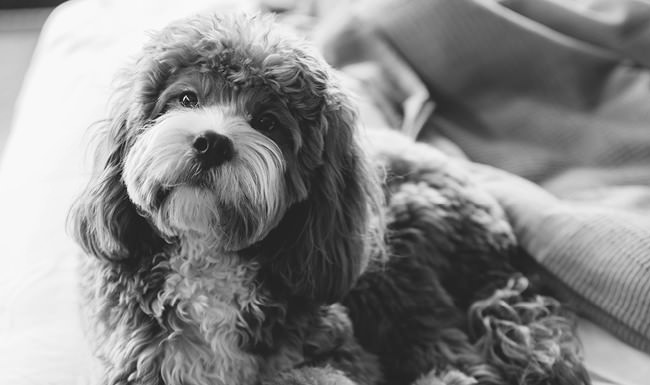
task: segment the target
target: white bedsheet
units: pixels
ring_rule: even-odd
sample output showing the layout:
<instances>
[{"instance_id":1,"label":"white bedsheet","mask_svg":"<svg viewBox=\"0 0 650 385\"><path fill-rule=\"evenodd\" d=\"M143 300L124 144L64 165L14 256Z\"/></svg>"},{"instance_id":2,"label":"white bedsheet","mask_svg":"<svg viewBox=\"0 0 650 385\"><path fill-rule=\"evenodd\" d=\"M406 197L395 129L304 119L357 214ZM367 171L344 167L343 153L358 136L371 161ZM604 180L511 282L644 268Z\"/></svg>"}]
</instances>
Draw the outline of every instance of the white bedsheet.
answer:
<instances>
[{"instance_id":1,"label":"white bedsheet","mask_svg":"<svg viewBox=\"0 0 650 385\"><path fill-rule=\"evenodd\" d=\"M55 10L45 26L18 103L11 135L0 169L0 243L3 247L0 259L0 384L12 385L39 384L65 385L87 383L90 373L89 353L82 337L78 318L75 268L80 249L66 236L64 225L68 207L87 178L92 154L84 153L89 137L85 133L90 125L106 116L113 75L138 49L146 37L145 31L158 28L173 19L204 9L227 10L249 6L249 2L233 0L194 0L174 1L78 0L67 3ZM646 385L650 376L638 368L650 368L650 358L624 345L593 325L585 324L581 328L589 361L595 372L626 385Z\"/></svg>"}]
</instances>

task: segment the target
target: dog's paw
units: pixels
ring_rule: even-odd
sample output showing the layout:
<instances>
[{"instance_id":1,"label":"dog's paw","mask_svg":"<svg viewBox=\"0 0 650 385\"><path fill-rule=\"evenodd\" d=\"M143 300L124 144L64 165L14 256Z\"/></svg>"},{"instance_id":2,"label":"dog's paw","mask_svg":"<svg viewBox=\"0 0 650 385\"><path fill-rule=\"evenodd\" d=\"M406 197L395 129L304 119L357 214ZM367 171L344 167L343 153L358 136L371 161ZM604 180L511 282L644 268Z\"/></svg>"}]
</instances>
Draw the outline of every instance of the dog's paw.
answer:
<instances>
[{"instance_id":1,"label":"dog's paw","mask_svg":"<svg viewBox=\"0 0 650 385\"><path fill-rule=\"evenodd\" d=\"M320 317L317 324L313 327L304 344L305 354L310 357L315 357L323 355L333 351L350 339L354 339L352 325L345 308L340 303L321 308Z\"/></svg>"},{"instance_id":2,"label":"dog's paw","mask_svg":"<svg viewBox=\"0 0 650 385\"><path fill-rule=\"evenodd\" d=\"M282 372L273 378L263 381L261 385L363 385L356 383L350 379L341 371L328 367L304 367Z\"/></svg>"},{"instance_id":3,"label":"dog's paw","mask_svg":"<svg viewBox=\"0 0 650 385\"><path fill-rule=\"evenodd\" d=\"M478 381L473 377L471 377L455 369L452 369L443 371L433 370L421 377L411 385L469 385L478 384Z\"/></svg>"},{"instance_id":4,"label":"dog's paw","mask_svg":"<svg viewBox=\"0 0 650 385\"><path fill-rule=\"evenodd\" d=\"M346 308L339 304L335 304L321 308L321 316L316 325L312 328L312 332L306 340L303 347L306 360L315 366L331 368L345 372L348 376L359 384L368 385L379 383L381 376L381 370L377 357L361 347L355 338L352 324L348 316Z\"/></svg>"}]
</instances>

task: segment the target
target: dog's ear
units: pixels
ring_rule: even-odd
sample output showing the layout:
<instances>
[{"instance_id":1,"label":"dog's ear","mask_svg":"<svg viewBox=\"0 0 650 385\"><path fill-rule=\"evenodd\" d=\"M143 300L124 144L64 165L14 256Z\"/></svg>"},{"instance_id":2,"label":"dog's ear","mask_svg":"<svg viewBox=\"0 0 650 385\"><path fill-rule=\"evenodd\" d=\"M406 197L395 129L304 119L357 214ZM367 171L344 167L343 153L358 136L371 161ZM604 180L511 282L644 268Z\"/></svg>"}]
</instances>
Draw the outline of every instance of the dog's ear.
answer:
<instances>
[{"instance_id":1,"label":"dog's ear","mask_svg":"<svg viewBox=\"0 0 650 385\"><path fill-rule=\"evenodd\" d=\"M139 214L134 204L130 201L122 177L122 166L129 139L127 133L129 107L125 105L118 108L101 132L99 139L102 146L107 146L107 155L85 189L72 206L68 218L69 231L86 252L102 259L132 265L140 256L150 256L161 248L164 243L144 217Z\"/></svg>"},{"instance_id":2,"label":"dog's ear","mask_svg":"<svg viewBox=\"0 0 650 385\"><path fill-rule=\"evenodd\" d=\"M326 91L317 122L311 131L319 136L313 140L305 140L305 146L313 145L312 149L305 149L311 159L317 159L306 184L308 191L305 199L291 207L270 238L280 238L283 245L275 255L270 267L273 279L280 277L289 288L290 294L318 302L331 303L338 301L348 292L366 265L372 248L380 244L379 208L383 198L376 170L372 168L359 142L356 127L356 115L347 96L327 78L318 78L315 88Z\"/></svg>"},{"instance_id":3,"label":"dog's ear","mask_svg":"<svg viewBox=\"0 0 650 385\"><path fill-rule=\"evenodd\" d=\"M338 301L347 293L367 264L371 248L376 246L378 240L374 238L379 229L373 228L372 221L378 218L379 200L381 196L375 170L370 167L369 161L359 143L356 127L356 115L346 95L337 90L329 94L321 124L324 131L324 143L322 155L322 165L314 171L307 203L307 214L303 235L313 242L300 243L306 249L296 255L305 265L302 282L315 298L330 302Z\"/></svg>"}]
</instances>

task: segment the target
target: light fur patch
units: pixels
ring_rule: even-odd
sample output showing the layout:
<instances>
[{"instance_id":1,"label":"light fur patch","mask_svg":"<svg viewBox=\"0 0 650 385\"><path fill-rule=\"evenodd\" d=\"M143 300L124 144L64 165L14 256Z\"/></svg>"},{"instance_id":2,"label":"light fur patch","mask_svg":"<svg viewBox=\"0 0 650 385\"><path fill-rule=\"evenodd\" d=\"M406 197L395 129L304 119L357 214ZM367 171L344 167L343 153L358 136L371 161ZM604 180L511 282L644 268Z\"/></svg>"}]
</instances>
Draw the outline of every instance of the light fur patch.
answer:
<instances>
[{"instance_id":1,"label":"light fur patch","mask_svg":"<svg viewBox=\"0 0 650 385\"><path fill-rule=\"evenodd\" d=\"M118 278L115 272L100 260L87 257L82 259L80 270L82 323L87 340L90 341L94 356L98 358L97 383L106 384L122 383L123 380L136 381L144 385L157 384L159 374L160 336L151 334L151 330L145 325L140 323L146 311L136 298L134 293L142 283L136 279L129 284L126 280ZM134 357L138 358L134 366Z\"/></svg>"},{"instance_id":2,"label":"light fur patch","mask_svg":"<svg viewBox=\"0 0 650 385\"><path fill-rule=\"evenodd\" d=\"M169 265L171 271L154 307L156 315L162 318L164 306L170 306L175 310L167 319L173 330L163 344L161 371L164 380L170 384L210 384L237 385L254 384L258 375L258 362L255 357L241 350L242 344L246 342L246 322L241 318L244 311L262 320L263 314L259 307L264 301L264 297L259 294L253 280L258 268L257 264L242 261L235 253L217 254L205 248L206 242L193 240L184 244L183 252L170 260Z\"/></svg>"},{"instance_id":3,"label":"light fur patch","mask_svg":"<svg viewBox=\"0 0 650 385\"><path fill-rule=\"evenodd\" d=\"M241 248L260 240L273 228L282 217L287 204L284 174L286 166L281 150L271 139L255 130L241 117L235 116L227 106L214 106L194 110L169 112L142 133L127 154L124 169L124 179L130 199L141 209L151 216L157 228L170 236L189 233L196 235L216 234L220 236L219 243L225 249ZM233 159L208 171L201 171L194 160L193 139L207 129L229 137L233 143L235 153ZM246 223L241 226L244 230L228 228L229 218L219 209L224 207L236 213L238 218L245 218ZM161 189L170 191L161 208L155 206ZM202 183L196 183L197 177Z\"/></svg>"},{"instance_id":4,"label":"light fur patch","mask_svg":"<svg viewBox=\"0 0 650 385\"><path fill-rule=\"evenodd\" d=\"M157 266L167 272L162 289L150 305L141 303L134 291L142 290L146 283L135 278L131 282L131 291L125 289L122 283L116 283L109 269L99 261L87 258L82 269L86 334L94 345L95 356L99 357L105 370L103 377L112 382L128 373L128 379L143 384L156 384L160 375L167 384L202 385L253 385L258 381L261 369L259 358L242 350L248 338L244 331L248 327L242 315L246 313L262 322L264 315L260 307L267 299L259 290L254 281L258 268L256 263L243 261L234 253L220 253L213 250L204 239L184 240L180 253L160 262ZM162 332L154 335L138 320L153 317L162 328ZM118 293L118 304L110 305L105 298Z\"/></svg>"}]
</instances>

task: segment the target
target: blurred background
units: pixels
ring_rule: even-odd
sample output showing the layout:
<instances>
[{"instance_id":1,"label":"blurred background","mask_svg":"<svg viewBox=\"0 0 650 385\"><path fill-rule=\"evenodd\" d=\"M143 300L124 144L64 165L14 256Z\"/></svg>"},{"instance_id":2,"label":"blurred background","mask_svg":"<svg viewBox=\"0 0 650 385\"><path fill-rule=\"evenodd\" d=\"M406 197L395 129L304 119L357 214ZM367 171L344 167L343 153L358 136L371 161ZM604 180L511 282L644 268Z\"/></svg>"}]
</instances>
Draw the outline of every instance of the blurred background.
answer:
<instances>
[{"instance_id":1,"label":"blurred background","mask_svg":"<svg viewBox=\"0 0 650 385\"><path fill-rule=\"evenodd\" d=\"M38 36L47 17L54 7L64 2L59 0L0 0L0 52L2 52L2 60L0 60L0 100L0 158L8 136L13 115L13 108L32 55Z\"/></svg>"}]
</instances>

